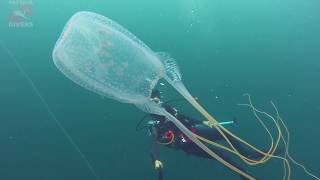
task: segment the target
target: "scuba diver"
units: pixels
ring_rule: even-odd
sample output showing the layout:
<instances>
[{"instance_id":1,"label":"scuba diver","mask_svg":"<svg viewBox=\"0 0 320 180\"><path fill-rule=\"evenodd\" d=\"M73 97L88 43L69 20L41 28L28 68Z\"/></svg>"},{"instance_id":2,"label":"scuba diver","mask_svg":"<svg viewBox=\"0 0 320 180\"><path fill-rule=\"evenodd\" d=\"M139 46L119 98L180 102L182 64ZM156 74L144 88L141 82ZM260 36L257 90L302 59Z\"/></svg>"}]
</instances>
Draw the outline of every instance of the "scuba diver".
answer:
<instances>
[{"instance_id":1,"label":"scuba diver","mask_svg":"<svg viewBox=\"0 0 320 180\"><path fill-rule=\"evenodd\" d=\"M164 116L154 114L150 114L151 119L147 123L143 128L148 129L149 134L151 138L151 158L154 164L155 169L158 171L158 179L161 180L163 179L163 175L162 171L163 165L158 157L157 146L159 143L173 149L178 150L182 150L188 154L208 159L212 159L213 158L200 148L182 132L170 121ZM212 141L223 141L225 140L219 132L207 121L202 121L195 119L189 117L184 115L177 110L166 103L162 103L160 97L160 92L154 89L151 95L151 99L155 102L161 105L165 110L171 114L177 119L186 127L191 131L196 134L209 139ZM242 155L252 159L258 159L262 157L262 155L256 152L252 152L242 146L239 141L234 138L226 133L226 135L235 148L239 151ZM210 149L226 161L234 166L247 173L249 173L246 171L233 161L230 158L228 153L224 150L214 146L209 146ZM221 122L220 125L236 124L236 117L231 121ZM137 126L136 130L143 129L139 127L141 123L145 118L143 118ZM240 175L241 180L245 180L246 178ZM276 152L277 155L280 152Z\"/></svg>"}]
</instances>

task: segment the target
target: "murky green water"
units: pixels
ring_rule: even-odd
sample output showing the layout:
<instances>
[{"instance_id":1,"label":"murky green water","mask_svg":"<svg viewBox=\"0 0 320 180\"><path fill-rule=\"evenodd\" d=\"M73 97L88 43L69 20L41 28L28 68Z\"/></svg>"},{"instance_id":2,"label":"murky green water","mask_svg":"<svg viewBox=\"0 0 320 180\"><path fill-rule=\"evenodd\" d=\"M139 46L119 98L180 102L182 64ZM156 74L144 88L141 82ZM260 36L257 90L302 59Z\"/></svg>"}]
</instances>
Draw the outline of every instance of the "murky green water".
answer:
<instances>
[{"instance_id":1,"label":"murky green water","mask_svg":"<svg viewBox=\"0 0 320 180\"><path fill-rule=\"evenodd\" d=\"M238 134L261 147L265 147L269 142L263 130L253 118L249 110L236 104L248 102L243 93L250 93L256 105L263 110L273 113L270 100L274 101L291 132L291 154L319 176L320 172L318 164L320 147L319 140L320 88L319 82L320 76L320 2L316 0L293 1L259 0L230 1L214 0L135 0L109 0L99 1L95 0L43 1L36 0L19 2L7 0L0 0L0 84L0 179L7 180L31 179L36 180L96 180L75 148L70 143L50 114L30 82L32 81L56 118L66 130L85 155L101 180L156 179L150 158L150 142L146 132L135 132L135 125L144 114L132 105L122 104L112 100L103 98L80 87L64 77L54 66L51 55L55 42L67 20L77 11L86 10L97 12L117 21L137 36L155 51L166 51L176 58L182 72L184 82L190 90L210 112L218 118L238 117L241 125L232 129ZM206 160L189 156L180 151L175 151L161 147L160 157L164 164L165 179L178 180L240 179L239 177L215 161ZM264 166L254 167L243 166L261 179L282 179L282 165L280 161L272 161ZM201 118L188 104L176 103L177 107L191 116ZM169 99L180 97L166 84L162 89L164 98ZM293 167L293 180L311 179L300 169ZM31 78L27 80L19 67ZM21 20L21 11L25 15Z\"/></svg>"}]
</instances>

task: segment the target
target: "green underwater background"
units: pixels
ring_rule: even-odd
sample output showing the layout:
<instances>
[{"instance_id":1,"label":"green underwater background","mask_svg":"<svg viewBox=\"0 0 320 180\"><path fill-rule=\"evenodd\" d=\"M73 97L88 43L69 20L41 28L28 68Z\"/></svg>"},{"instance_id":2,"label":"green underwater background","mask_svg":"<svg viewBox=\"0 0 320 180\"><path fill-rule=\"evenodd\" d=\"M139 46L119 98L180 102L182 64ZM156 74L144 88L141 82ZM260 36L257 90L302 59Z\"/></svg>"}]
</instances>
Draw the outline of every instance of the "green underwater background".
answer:
<instances>
[{"instance_id":1,"label":"green underwater background","mask_svg":"<svg viewBox=\"0 0 320 180\"><path fill-rule=\"evenodd\" d=\"M290 153L294 157L316 175L320 176L320 117L320 0L134 0L69 0L65 1L41 0L24 1L0 0L0 180L7 180L115 180L129 180L134 179L147 180L158 179L150 158L150 139L146 131L135 131L136 124L146 114L130 104L125 104L99 96L77 85L65 77L55 66L52 59L52 50L65 24L74 13L85 10L95 12L111 18L126 28L149 46L152 50L167 52L176 59L181 71L184 84L206 109L219 120L227 120L237 116L240 125L229 129L258 147L265 148L270 145L270 140L262 127L254 118L249 108L236 105L240 103L248 103L248 99L242 94L249 93L258 109L274 114L270 101L274 102L291 132ZM160 159L164 164L164 180L186 180L239 179L238 175L232 172L216 161L193 157L182 152L160 147L159 152ZM272 160L266 164L255 167L240 164L261 180L282 179L283 169L282 161ZM172 104L185 114L199 119L203 118L188 103L178 102ZM160 87L164 100L182 98L168 83ZM86 157L99 178L95 177L77 150L69 141L60 127L63 127ZM313 179L304 173L302 169L293 165L292 180L302 180ZM24 4L29 14L22 20L17 19L14 14L23 10L19 5ZM20 27L13 24L18 22L26 23Z\"/></svg>"}]
</instances>

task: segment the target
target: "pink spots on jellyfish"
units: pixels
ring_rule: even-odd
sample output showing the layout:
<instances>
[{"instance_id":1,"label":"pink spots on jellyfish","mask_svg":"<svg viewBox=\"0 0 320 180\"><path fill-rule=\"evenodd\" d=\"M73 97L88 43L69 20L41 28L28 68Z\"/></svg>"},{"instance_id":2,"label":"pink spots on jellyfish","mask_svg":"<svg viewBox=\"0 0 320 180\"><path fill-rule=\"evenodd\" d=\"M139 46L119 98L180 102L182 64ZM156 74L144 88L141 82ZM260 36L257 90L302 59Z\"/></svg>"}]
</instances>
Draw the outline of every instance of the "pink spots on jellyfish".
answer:
<instances>
[{"instance_id":1,"label":"pink spots on jellyfish","mask_svg":"<svg viewBox=\"0 0 320 180\"><path fill-rule=\"evenodd\" d=\"M115 64L114 60L110 59L112 60L110 60L107 62L103 64L103 70L106 74L107 75L113 68Z\"/></svg>"},{"instance_id":2,"label":"pink spots on jellyfish","mask_svg":"<svg viewBox=\"0 0 320 180\"><path fill-rule=\"evenodd\" d=\"M124 74L124 69L122 68L116 68L115 71L118 76L123 76Z\"/></svg>"},{"instance_id":3,"label":"pink spots on jellyfish","mask_svg":"<svg viewBox=\"0 0 320 180\"><path fill-rule=\"evenodd\" d=\"M110 45L110 43L105 39L101 41L100 46L102 48L108 48Z\"/></svg>"},{"instance_id":4,"label":"pink spots on jellyfish","mask_svg":"<svg viewBox=\"0 0 320 180\"><path fill-rule=\"evenodd\" d=\"M95 65L92 59L88 59L84 62L83 67L83 69L85 73L90 74L96 73L95 72Z\"/></svg>"},{"instance_id":5,"label":"pink spots on jellyfish","mask_svg":"<svg viewBox=\"0 0 320 180\"><path fill-rule=\"evenodd\" d=\"M110 59L111 55L110 55L108 47L109 47L109 43L106 41L104 40L103 39L99 45L97 52L98 57L99 57L101 62L104 63L109 59Z\"/></svg>"},{"instance_id":6,"label":"pink spots on jellyfish","mask_svg":"<svg viewBox=\"0 0 320 180\"><path fill-rule=\"evenodd\" d=\"M97 54L100 59L101 62L104 63L109 59L111 58L111 54L109 53L110 51L110 44L106 39L102 39L99 43L98 50L97 49Z\"/></svg>"},{"instance_id":7,"label":"pink spots on jellyfish","mask_svg":"<svg viewBox=\"0 0 320 180\"><path fill-rule=\"evenodd\" d=\"M109 52L107 50L103 49L99 49L97 52L97 56L99 57L101 62L104 63L105 63L110 56Z\"/></svg>"},{"instance_id":8,"label":"pink spots on jellyfish","mask_svg":"<svg viewBox=\"0 0 320 180\"><path fill-rule=\"evenodd\" d=\"M114 66L115 65L115 61L111 59L111 60L108 61L105 65L106 68L110 68Z\"/></svg>"},{"instance_id":9,"label":"pink spots on jellyfish","mask_svg":"<svg viewBox=\"0 0 320 180\"><path fill-rule=\"evenodd\" d=\"M98 29L97 32L99 36L99 38L97 44L97 49L96 53L99 58L101 63L107 63L111 57L110 48L112 45L111 41L110 40L109 41L110 37L111 32L106 28L102 28L104 29Z\"/></svg>"},{"instance_id":10,"label":"pink spots on jellyfish","mask_svg":"<svg viewBox=\"0 0 320 180\"><path fill-rule=\"evenodd\" d=\"M99 29L98 32L99 35L104 36L108 34L110 34L110 32L104 29Z\"/></svg>"},{"instance_id":11,"label":"pink spots on jellyfish","mask_svg":"<svg viewBox=\"0 0 320 180\"><path fill-rule=\"evenodd\" d=\"M108 48L111 44L110 40L109 39L110 36L108 35L112 34L108 31L104 29L101 29L99 30L98 31L100 41L101 39L100 44L100 48Z\"/></svg>"},{"instance_id":12,"label":"pink spots on jellyfish","mask_svg":"<svg viewBox=\"0 0 320 180\"><path fill-rule=\"evenodd\" d=\"M119 76L124 76L124 74L128 66L129 65L127 61L124 62L120 63L119 63L117 67L115 69L115 73Z\"/></svg>"},{"instance_id":13,"label":"pink spots on jellyfish","mask_svg":"<svg viewBox=\"0 0 320 180\"><path fill-rule=\"evenodd\" d=\"M105 29L99 29L98 32L99 37L100 41L100 47L103 48L107 48L111 45L110 38L111 32Z\"/></svg>"}]
</instances>

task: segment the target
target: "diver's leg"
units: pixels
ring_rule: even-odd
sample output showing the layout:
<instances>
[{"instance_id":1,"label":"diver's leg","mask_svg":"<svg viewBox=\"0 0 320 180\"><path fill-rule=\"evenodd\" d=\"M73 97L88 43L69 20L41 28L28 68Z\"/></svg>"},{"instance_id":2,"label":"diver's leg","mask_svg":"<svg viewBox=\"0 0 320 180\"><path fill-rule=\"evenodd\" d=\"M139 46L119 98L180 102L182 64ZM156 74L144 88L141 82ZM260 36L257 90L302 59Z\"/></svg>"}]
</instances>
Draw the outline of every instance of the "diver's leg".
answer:
<instances>
[{"instance_id":1,"label":"diver's leg","mask_svg":"<svg viewBox=\"0 0 320 180\"><path fill-rule=\"evenodd\" d=\"M254 152L250 152L248 149L244 148L240 142L232 136L225 132L225 135L229 140L232 144L239 152L241 154L244 156L248 157L249 155L253 153ZM205 133L201 134L213 141L225 141L224 137L221 135L219 131L210 129L210 133ZM207 131L202 131L205 132ZM203 129L205 129L204 127Z\"/></svg>"},{"instance_id":2,"label":"diver's leg","mask_svg":"<svg viewBox=\"0 0 320 180\"><path fill-rule=\"evenodd\" d=\"M254 150L249 149L244 147L238 140L231 136L227 134L226 135L235 148L239 151L239 153L246 157L251 159L256 160L263 158L264 155ZM278 155L282 153L283 151L283 150L278 148L278 149L275 150L274 155ZM263 152L267 153L269 149L267 150L263 150Z\"/></svg>"},{"instance_id":3,"label":"diver's leg","mask_svg":"<svg viewBox=\"0 0 320 180\"><path fill-rule=\"evenodd\" d=\"M183 145L185 146L181 146L181 149L187 153L196 156L211 159L212 159L216 160L211 156L209 155L204 151L196 145L192 143L188 144ZM242 168L235 162L230 159L227 153L223 150L217 147L212 146L208 147L216 154L224 160L240 170L248 174L252 177L255 177L251 175ZM247 178L243 176L240 175L241 180L247 180Z\"/></svg>"},{"instance_id":4,"label":"diver's leg","mask_svg":"<svg viewBox=\"0 0 320 180\"><path fill-rule=\"evenodd\" d=\"M244 156L248 157L251 154L255 152L250 152L248 149L244 148L242 144L236 139L230 135L228 134L226 134L227 137L232 144L239 152L241 154Z\"/></svg>"},{"instance_id":5,"label":"diver's leg","mask_svg":"<svg viewBox=\"0 0 320 180\"><path fill-rule=\"evenodd\" d=\"M223 137L217 129L214 129L205 125L202 123L198 123L193 125L193 126L197 131L198 135L205 137L212 141L216 142L217 141L225 141L224 137ZM244 156L248 157L252 155L257 156L256 158L258 159L259 157L259 153L252 151L251 151L243 146L239 141L232 136L228 134L228 133L224 131L225 136L227 137L232 144L239 152L241 154ZM221 129L222 131L224 130L222 129ZM263 156L261 155L260 155L261 157Z\"/></svg>"},{"instance_id":6,"label":"diver's leg","mask_svg":"<svg viewBox=\"0 0 320 180\"><path fill-rule=\"evenodd\" d=\"M198 136L199 135L205 137L212 141L216 142L217 141L225 141L224 137L222 136L218 130L214 129L204 125L205 124L197 124L193 126L193 127L197 129ZM232 144L239 152L241 154L244 156L248 157L253 154L256 154L256 157L258 154L253 151L249 151L249 149L245 148L239 141L227 133L225 131L225 135L229 140ZM259 158L258 156L257 158Z\"/></svg>"}]
</instances>

